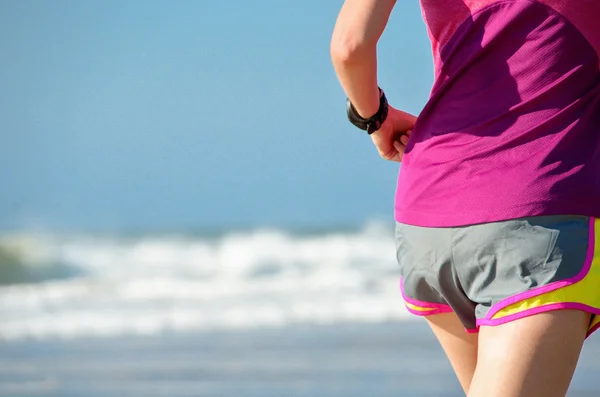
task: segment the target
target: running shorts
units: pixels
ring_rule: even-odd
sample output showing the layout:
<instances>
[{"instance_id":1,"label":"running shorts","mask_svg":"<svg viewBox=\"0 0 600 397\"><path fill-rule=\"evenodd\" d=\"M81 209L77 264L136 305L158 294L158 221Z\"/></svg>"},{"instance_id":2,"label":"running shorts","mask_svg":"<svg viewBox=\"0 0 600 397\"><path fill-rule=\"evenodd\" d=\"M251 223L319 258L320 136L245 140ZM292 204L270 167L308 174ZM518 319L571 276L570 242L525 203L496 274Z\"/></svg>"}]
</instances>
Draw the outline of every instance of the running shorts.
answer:
<instances>
[{"instance_id":1,"label":"running shorts","mask_svg":"<svg viewBox=\"0 0 600 397\"><path fill-rule=\"evenodd\" d=\"M565 309L575 309L592 313L588 336L600 327L600 220L582 216L563 215L532 217L458 227L434 228L396 223L396 241L397 257L401 270L401 289L407 308L411 313L421 316L452 312L456 314L468 332L477 332L480 326L494 326L546 311Z\"/></svg>"}]
</instances>

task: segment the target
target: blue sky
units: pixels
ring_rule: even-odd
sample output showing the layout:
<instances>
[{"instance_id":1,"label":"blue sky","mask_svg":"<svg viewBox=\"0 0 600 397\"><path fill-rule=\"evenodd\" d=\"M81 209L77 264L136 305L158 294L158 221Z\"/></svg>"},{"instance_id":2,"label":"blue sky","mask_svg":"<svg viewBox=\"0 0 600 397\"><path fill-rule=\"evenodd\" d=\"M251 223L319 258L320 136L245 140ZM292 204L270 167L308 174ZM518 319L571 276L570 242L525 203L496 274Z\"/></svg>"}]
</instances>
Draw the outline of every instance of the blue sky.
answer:
<instances>
[{"instance_id":1,"label":"blue sky","mask_svg":"<svg viewBox=\"0 0 600 397\"><path fill-rule=\"evenodd\" d=\"M123 230L205 229L267 225L290 227L320 227L360 224L369 219L392 219L393 201L398 165L380 160L369 138L345 121L345 98L333 72L329 56L329 39L342 1L293 1L270 0L227 2L216 0L192 1L9 1L0 2L0 130L3 143L0 147L0 229ZM380 82L393 106L418 114L428 96L432 80L431 52L417 2L398 2L379 48Z\"/></svg>"}]
</instances>

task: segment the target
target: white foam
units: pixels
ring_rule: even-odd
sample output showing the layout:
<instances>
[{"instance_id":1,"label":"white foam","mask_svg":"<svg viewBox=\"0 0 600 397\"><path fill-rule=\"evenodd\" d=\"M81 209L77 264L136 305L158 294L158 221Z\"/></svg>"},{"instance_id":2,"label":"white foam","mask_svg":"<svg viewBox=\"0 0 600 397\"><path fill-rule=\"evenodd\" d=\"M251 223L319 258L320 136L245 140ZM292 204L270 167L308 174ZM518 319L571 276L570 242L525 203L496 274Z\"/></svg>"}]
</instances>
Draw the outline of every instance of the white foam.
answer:
<instances>
[{"instance_id":1,"label":"white foam","mask_svg":"<svg viewBox=\"0 0 600 397\"><path fill-rule=\"evenodd\" d=\"M58 237L29 235L11 236L0 239L0 244L18 246L26 266L33 268L48 263L61 263L77 270L78 277L33 284L10 285L0 288L0 337L5 339L118 335L285 326L291 324L353 322L378 322L406 319L407 315L398 292L399 275L395 257L392 231L376 224L357 232L306 236L295 236L280 230L258 230L226 234L220 238L177 237L105 238L85 236Z\"/></svg>"}]
</instances>

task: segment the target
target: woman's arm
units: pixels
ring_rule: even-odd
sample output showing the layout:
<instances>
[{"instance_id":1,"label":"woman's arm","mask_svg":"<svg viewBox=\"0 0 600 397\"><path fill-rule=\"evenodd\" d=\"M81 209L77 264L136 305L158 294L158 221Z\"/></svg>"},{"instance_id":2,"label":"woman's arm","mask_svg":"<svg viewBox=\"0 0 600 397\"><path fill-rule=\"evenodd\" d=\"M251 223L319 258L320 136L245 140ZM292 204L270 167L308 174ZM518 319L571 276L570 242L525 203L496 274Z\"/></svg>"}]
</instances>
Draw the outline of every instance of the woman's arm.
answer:
<instances>
[{"instance_id":1,"label":"woman's arm","mask_svg":"<svg viewBox=\"0 0 600 397\"><path fill-rule=\"evenodd\" d=\"M395 0L346 0L338 17L331 41L331 56L335 70L344 90L361 117L368 118L375 114L379 107L379 93L377 81L377 54L376 49L377 43L385 28L392 10L395 4Z\"/></svg>"},{"instance_id":2,"label":"woman's arm","mask_svg":"<svg viewBox=\"0 0 600 397\"><path fill-rule=\"evenodd\" d=\"M377 113L380 103L380 96L377 80L377 43L385 28L392 10L395 4L395 0L346 0L338 17L331 41L331 56L335 70L345 92L359 115L366 120ZM416 117L389 106L388 115L379 130L370 135L381 157L387 160L400 162L404 154L410 133L416 121Z\"/></svg>"}]
</instances>

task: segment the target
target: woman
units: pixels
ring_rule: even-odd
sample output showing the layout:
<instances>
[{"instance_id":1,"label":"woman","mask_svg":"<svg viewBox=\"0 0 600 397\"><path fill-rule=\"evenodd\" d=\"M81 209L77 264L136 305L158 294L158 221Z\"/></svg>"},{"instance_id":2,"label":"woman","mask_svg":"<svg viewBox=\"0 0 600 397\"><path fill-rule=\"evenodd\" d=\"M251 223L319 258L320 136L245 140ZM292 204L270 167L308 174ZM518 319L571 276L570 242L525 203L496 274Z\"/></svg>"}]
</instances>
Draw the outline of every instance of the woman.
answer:
<instances>
[{"instance_id":1,"label":"woman","mask_svg":"<svg viewBox=\"0 0 600 397\"><path fill-rule=\"evenodd\" d=\"M565 397L585 339L600 326L600 220L600 147L600 32L596 22L600 16L599 0L420 0L433 49L436 76L430 99L418 118L389 106L377 83L376 46L394 6L394 0L347 0L340 12L332 38L331 53L334 67L348 98L349 121L368 132L383 159L403 162L398 181L395 208L397 249L403 294L409 311L426 318L445 351L466 394L470 397Z\"/></svg>"}]
</instances>

